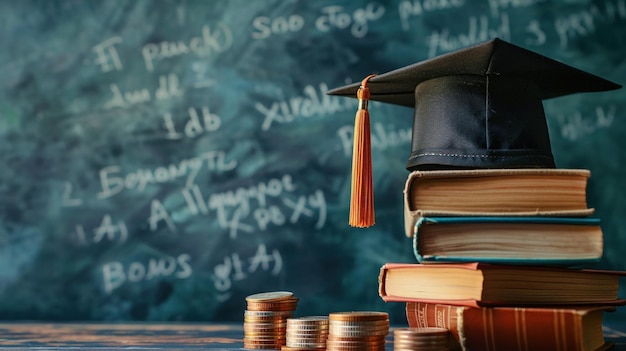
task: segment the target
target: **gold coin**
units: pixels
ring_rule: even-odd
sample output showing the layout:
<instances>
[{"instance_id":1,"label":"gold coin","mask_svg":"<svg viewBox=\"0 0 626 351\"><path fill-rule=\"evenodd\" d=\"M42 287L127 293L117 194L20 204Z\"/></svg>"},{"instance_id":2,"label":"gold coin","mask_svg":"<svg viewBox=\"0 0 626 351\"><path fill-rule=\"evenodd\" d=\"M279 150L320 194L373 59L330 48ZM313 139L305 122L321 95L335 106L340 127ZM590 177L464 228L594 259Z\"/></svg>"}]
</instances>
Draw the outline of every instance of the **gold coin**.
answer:
<instances>
[{"instance_id":1,"label":"gold coin","mask_svg":"<svg viewBox=\"0 0 626 351\"><path fill-rule=\"evenodd\" d=\"M448 339L448 335L412 335L400 334L394 333L394 339L399 340L446 340Z\"/></svg>"},{"instance_id":2,"label":"gold coin","mask_svg":"<svg viewBox=\"0 0 626 351\"><path fill-rule=\"evenodd\" d=\"M286 299L286 300L270 302L266 301L261 302L257 301L248 301L247 305L247 309L253 311L292 311L296 309L298 301L295 297L291 299Z\"/></svg>"},{"instance_id":3,"label":"gold coin","mask_svg":"<svg viewBox=\"0 0 626 351\"><path fill-rule=\"evenodd\" d=\"M287 333L291 334L292 335L303 335L301 336L310 335L324 335L328 334L328 329L326 328L310 329L301 329L292 327L288 325L287 328Z\"/></svg>"},{"instance_id":4,"label":"gold coin","mask_svg":"<svg viewBox=\"0 0 626 351\"><path fill-rule=\"evenodd\" d=\"M350 342L344 341L334 341L328 340L326 346L326 350L343 350L348 351L348 350L352 351L361 350L385 350L385 344L384 340L381 342L368 342L348 341Z\"/></svg>"},{"instance_id":5,"label":"gold coin","mask_svg":"<svg viewBox=\"0 0 626 351\"><path fill-rule=\"evenodd\" d=\"M384 312L370 311L354 311L350 312L334 312L329 314L329 320L333 321L372 321L389 320L388 313Z\"/></svg>"},{"instance_id":6,"label":"gold coin","mask_svg":"<svg viewBox=\"0 0 626 351\"><path fill-rule=\"evenodd\" d=\"M283 325L277 324L269 325L265 325L249 324L243 326L243 330L245 331L261 333L268 332L266 333L275 332L280 332L284 333L287 331L287 327Z\"/></svg>"},{"instance_id":7,"label":"gold coin","mask_svg":"<svg viewBox=\"0 0 626 351\"><path fill-rule=\"evenodd\" d=\"M259 311L245 310L244 312L244 316L251 317L280 317L291 318L293 315L293 311Z\"/></svg>"},{"instance_id":8,"label":"gold coin","mask_svg":"<svg viewBox=\"0 0 626 351\"><path fill-rule=\"evenodd\" d=\"M272 292L268 292L253 294L246 297L246 302L262 302L279 301L293 298L293 293L286 291L274 291Z\"/></svg>"},{"instance_id":9,"label":"gold coin","mask_svg":"<svg viewBox=\"0 0 626 351\"><path fill-rule=\"evenodd\" d=\"M327 340L340 341L353 342L351 341L372 342L378 342L382 340L385 340L385 336L377 335L352 336L348 336L338 335L329 334Z\"/></svg>"},{"instance_id":10,"label":"gold coin","mask_svg":"<svg viewBox=\"0 0 626 351\"><path fill-rule=\"evenodd\" d=\"M289 323L293 324L304 325L315 325L328 324L328 316L304 316L306 317L291 318L289 322Z\"/></svg>"},{"instance_id":11,"label":"gold coin","mask_svg":"<svg viewBox=\"0 0 626 351\"><path fill-rule=\"evenodd\" d=\"M265 318L249 317L245 317L244 320L244 324L282 324L286 326L286 318Z\"/></svg>"},{"instance_id":12,"label":"gold coin","mask_svg":"<svg viewBox=\"0 0 626 351\"><path fill-rule=\"evenodd\" d=\"M347 328L356 327L388 327L390 322L386 320L382 321L342 321L330 320L329 323L329 327Z\"/></svg>"},{"instance_id":13,"label":"gold coin","mask_svg":"<svg viewBox=\"0 0 626 351\"><path fill-rule=\"evenodd\" d=\"M280 350L283 345L281 344L258 344L254 343L244 342L244 348L247 349L254 349L275 350Z\"/></svg>"},{"instance_id":14,"label":"gold coin","mask_svg":"<svg viewBox=\"0 0 626 351\"><path fill-rule=\"evenodd\" d=\"M329 332L336 334L338 333L349 332L360 331L369 332L367 331L375 332L382 331L389 332L389 324L375 325L338 325L332 324L328 327Z\"/></svg>"},{"instance_id":15,"label":"gold coin","mask_svg":"<svg viewBox=\"0 0 626 351\"><path fill-rule=\"evenodd\" d=\"M414 327L416 328L402 328L394 329L394 335L411 335L424 336L428 335L443 336L447 337L449 330L445 328L429 327L424 328L420 328Z\"/></svg>"},{"instance_id":16,"label":"gold coin","mask_svg":"<svg viewBox=\"0 0 626 351\"><path fill-rule=\"evenodd\" d=\"M286 333L286 337L288 338L295 339L306 339L310 340L315 339L325 340L328 336L328 332L319 332L301 333L295 332L288 329L287 329Z\"/></svg>"},{"instance_id":17,"label":"gold coin","mask_svg":"<svg viewBox=\"0 0 626 351\"><path fill-rule=\"evenodd\" d=\"M267 326L251 325L247 325L249 326L244 326L244 331L248 332L263 333L269 333L280 332L284 334L286 331L286 327L278 325L274 326Z\"/></svg>"},{"instance_id":18,"label":"gold coin","mask_svg":"<svg viewBox=\"0 0 626 351\"><path fill-rule=\"evenodd\" d=\"M293 340L288 338L286 342L286 345L292 347L311 347L316 348L325 347L326 343L326 339L320 340Z\"/></svg>"},{"instance_id":19,"label":"gold coin","mask_svg":"<svg viewBox=\"0 0 626 351\"><path fill-rule=\"evenodd\" d=\"M292 347L285 345L281 347L281 351L312 351L325 350L326 346L325 345L320 347Z\"/></svg>"}]
</instances>

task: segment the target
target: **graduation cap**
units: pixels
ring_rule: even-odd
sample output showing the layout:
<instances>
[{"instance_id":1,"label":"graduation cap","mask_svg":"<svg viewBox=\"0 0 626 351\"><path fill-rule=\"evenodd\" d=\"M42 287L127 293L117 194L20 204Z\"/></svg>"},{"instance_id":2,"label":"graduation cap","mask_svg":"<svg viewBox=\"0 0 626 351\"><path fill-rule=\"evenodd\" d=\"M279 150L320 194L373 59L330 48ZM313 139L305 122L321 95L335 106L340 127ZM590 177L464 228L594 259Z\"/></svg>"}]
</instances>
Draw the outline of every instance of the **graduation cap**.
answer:
<instances>
[{"instance_id":1,"label":"graduation cap","mask_svg":"<svg viewBox=\"0 0 626 351\"><path fill-rule=\"evenodd\" d=\"M355 124L354 158L364 158L364 171L354 170L358 162L353 160L352 203L360 203L361 210L351 208L351 225L362 227L373 225L373 196L361 194L371 190L371 175L359 175L371 171L369 126L358 126L369 123L366 101L369 99L414 108L412 147L407 164L407 170L498 168L555 168L542 100L580 92L608 91L621 87L617 84L499 39L489 41L375 76L368 76L361 82L330 90L327 94L355 97L360 101ZM352 219L353 215L364 212L361 208L371 208L371 213L360 219Z\"/></svg>"}]
</instances>

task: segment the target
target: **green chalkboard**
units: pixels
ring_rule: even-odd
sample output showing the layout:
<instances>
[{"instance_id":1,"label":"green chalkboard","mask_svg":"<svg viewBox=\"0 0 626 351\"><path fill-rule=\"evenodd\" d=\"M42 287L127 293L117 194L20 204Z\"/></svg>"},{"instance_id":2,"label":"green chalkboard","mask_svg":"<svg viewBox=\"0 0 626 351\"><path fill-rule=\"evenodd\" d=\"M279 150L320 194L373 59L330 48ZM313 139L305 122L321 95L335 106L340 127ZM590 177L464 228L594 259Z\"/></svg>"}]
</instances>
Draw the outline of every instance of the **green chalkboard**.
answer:
<instances>
[{"instance_id":1,"label":"green chalkboard","mask_svg":"<svg viewBox=\"0 0 626 351\"><path fill-rule=\"evenodd\" d=\"M403 235L402 190L408 174L404 167L410 150L411 109L371 103L377 226L362 231L347 226L352 128L356 101L325 95L327 89L497 37L625 85L626 0L589 1L417 0L375 1L218 0L206 1L80 1L0 1L0 252L0 318L51 320L241 320L247 295L261 291L290 290L300 298L298 314L315 315L344 310L389 310L393 322L404 322L403 305L382 302L377 291L378 268L386 262L414 262L410 240ZM545 103L557 167L590 169L589 202L604 223L606 251L600 267L625 270L626 231L622 227L626 206L623 178L626 162L626 90L562 97Z\"/></svg>"}]
</instances>

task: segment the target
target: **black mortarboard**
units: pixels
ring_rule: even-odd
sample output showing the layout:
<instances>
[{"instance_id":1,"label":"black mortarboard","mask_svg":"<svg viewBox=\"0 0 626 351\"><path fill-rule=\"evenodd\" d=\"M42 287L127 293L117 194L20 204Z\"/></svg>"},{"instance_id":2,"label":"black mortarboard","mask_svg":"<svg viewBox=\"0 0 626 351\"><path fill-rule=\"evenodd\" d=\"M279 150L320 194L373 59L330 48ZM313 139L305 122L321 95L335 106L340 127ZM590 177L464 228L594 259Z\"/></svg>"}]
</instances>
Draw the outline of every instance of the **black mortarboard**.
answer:
<instances>
[{"instance_id":1,"label":"black mortarboard","mask_svg":"<svg viewBox=\"0 0 626 351\"><path fill-rule=\"evenodd\" d=\"M413 125L412 148L406 169L477 168L521 168L534 167L554 168L554 164L542 100L580 92L606 91L620 88L617 84L501 40L496 39L489 41L372 77L368 82L371 100L412 107L415 111ZM327 94L355 97L360 82L331 90Z\"/></svg>"},{"instance_id":2,"label":"black mortarboard","mask_svg":"<svg viewBox=\"0 0 626 351\"><path fill-rule=\"evenodd\" d=\"M371 156L367 151L369 147L369 115L367 111L367 99L414 108L412 147L407 166L408 170L463 168L555 168L542 100L580 92L606 91L620 88L617 84L501 40L495 39L382 74L368 77L361 82L330 90L328 94L360 98L355 128L350 224L359 227L374 225L373 197L371 183Z\"/></svg>"}]
</instances>

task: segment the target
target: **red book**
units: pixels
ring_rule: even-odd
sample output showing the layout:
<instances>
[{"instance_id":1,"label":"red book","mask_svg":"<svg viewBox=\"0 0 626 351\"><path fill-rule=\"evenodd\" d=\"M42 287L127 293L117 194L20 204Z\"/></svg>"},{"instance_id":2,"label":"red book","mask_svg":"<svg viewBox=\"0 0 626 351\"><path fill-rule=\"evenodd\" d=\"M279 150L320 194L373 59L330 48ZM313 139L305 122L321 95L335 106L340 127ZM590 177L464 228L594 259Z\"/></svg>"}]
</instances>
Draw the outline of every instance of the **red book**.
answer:
<instances>
[{"instance_id":1,"label":"red book","mask_svg":"<svg viewBox=\"0 0 626 351\"><path fill-rule=\"evenodd\" d=\"M450 330L453 337L454 349L468 351L474 350L489 351L499 350L514 351L518 350L547 351L561 350L566 351L587 351L606 350L613 344L605 341L602 331L602 313L611 307L549 308L479 307L458 306L417 302L407 302L405 307L409 327L442 327Z\"/></svg>"},{"instance_id":2,"label":"red book","mask_svg":"<svg viewBox=\"0 0 626 351\"><path fill-rule=\"evenodd\" d=\"M471 306L510 307L592 305L623 305L626 301L618 297L619 279L626 272L618 271L564 268L548 266L531 266L476 263L447 263L427 264L405 263L387 263L381 267L379 278L379 294L384 301L397 301L401 302L412 301Z\"/></svg>"}]
</instances>

